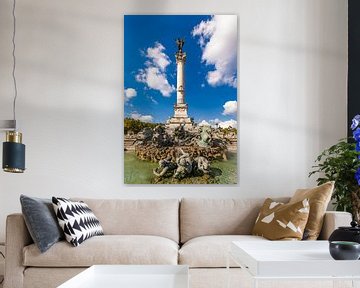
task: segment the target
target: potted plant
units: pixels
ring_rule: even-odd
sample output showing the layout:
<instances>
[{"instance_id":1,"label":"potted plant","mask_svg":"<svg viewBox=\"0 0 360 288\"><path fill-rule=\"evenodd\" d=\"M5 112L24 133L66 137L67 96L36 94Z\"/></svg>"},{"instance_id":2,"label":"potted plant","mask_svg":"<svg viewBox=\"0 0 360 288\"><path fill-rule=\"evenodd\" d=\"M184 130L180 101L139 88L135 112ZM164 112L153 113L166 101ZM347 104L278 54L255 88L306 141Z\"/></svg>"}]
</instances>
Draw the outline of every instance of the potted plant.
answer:
<instances>
[{"instance_id":1,"label":"potted plant","mask_svg":"<svg viewBox=\"0 0 360 288\"><path fill-rule=\"evenodd\" d=\"M313 166L313 170L309 173L309 177L315 174L319 175L316 181L319 185L329 181L335 181L334 191L332 196L333 202L337 211L347 211L353 214L353 219L359 223L360 217L360 115L357 115L353 118L351 128L353 132L353 137L349 137L349 139L342 139L336 144L326 149L317 157L316 162L317 164Z\"/></svg>"}]
</instances>

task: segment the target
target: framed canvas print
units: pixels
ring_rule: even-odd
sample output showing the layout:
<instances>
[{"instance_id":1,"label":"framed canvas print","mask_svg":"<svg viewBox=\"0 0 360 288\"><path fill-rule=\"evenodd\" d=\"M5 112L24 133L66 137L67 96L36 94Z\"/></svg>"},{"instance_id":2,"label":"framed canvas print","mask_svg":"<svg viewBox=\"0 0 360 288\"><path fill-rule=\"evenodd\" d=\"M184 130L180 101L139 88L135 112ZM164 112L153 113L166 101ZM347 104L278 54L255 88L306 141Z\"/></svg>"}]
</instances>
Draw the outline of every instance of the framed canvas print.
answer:
<instances>
[{"instance_id":1,"label":"framed canvas print","mask_svg":"<svg viewBox=\"0 0 360 288\"><path fill-rule=\"evenodd\" d=\"M237 118L238 105L237 96L237 15L125 15L124 20L124 131L124 184L237 184L238 123Z\"/></svg>"}]
</instances>

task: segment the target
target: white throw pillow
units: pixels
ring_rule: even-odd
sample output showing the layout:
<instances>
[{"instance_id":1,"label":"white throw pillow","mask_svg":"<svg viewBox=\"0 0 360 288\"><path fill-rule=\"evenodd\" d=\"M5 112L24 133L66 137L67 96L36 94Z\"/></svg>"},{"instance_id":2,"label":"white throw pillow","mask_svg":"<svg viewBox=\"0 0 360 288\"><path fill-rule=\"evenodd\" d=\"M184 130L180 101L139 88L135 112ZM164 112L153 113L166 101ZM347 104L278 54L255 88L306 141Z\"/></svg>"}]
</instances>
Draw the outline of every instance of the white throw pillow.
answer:
<instances>
[{"instance_id":1,"label":"white throw pillow","mask_svg":"<svg viewBox=\"0 0 360 288\"><path fill-rule=\"evenodd\" d=\"M54 209L58 222L60 226L64 232L66 240L75 246L78 246L86 240L94 236L100 235L104 235L103 230L101 226L99 221L87 204L83 202L76 202L63 198L56 197L52 197L52 201Z\"/></svg>"}]
</instances>

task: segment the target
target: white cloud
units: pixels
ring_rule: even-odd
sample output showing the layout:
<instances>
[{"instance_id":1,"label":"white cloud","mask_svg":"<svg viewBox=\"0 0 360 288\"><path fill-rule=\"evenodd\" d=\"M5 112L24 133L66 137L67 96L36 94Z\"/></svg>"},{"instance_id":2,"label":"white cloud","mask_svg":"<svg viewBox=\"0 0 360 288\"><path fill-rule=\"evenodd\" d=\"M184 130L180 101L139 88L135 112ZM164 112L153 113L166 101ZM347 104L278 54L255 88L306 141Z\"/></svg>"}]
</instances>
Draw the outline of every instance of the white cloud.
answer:
<instances>
[{"instance_id":1,"label":"white cloud","mask_svg":"<svg viewBox=\"0 0 360 288\"><path fill-rule=\"evenodd\" d=\"M146 57L150 59L150 63L152 62L153 64L161 69L161 71L165 71L166 68L171 62L168 56L163 52L165 49L165 48L161 43L157 42L156 42L154 47L151 47L147 48L147 50Z\"/></svg>"},{"instance_id":2,"label":"white cloud","mask_svg":"<svg viewBox=\"0 0 360 288\"><path fill-rule=\"evenodd\" d=\"M231 127L233 128L237 128L237 121L233 119L231 119L231 120L219 122L218 125L221 128L227 128Z\"/></svg>"},{"instance_id":3,"label":"white cloud","mask_svg":"<svg viewBox=\"0 0 360 288\"><path fill-rule=\"evenodd\" d=\"M228 85L235 88L237 84L236 70L237 66L237 19L236 15L216 15L207 21L201 21L198 25L193 28L192 33L193 37L198 36L199 38L199 43L202 49L202 60L207 65L214 65L214 70L207 73L207 81L211 86Z\"/></svg>"},{"instance_id":4,"label":"white cloud","mask_svg":"<svg viewBox=\"0 0 360 288\"><path fill-rule=\"evenodd\" d=\"M143 122L152 122L153 120L153 116L149 115L141 115L141 114L137 112L133 112L130 116L131 118L142 121Z\"/></svg>"},{"instance_id":5,"label":"white cloud","mask_svg":"<svg viewBox=\"0 0 360 288\"><path fill-rule=\"evenodd\" d=\"M145 56L148 59L145 63L145 68L139 70L135 78L139 82L145 83L148 88L152 89L157 90L165 97L170 97L170 94L175 91L175 87L168 82L166 72L166 68L171 62L168 56L163 52L165 48L160 42L156 42L154 47L147 48Z\"/></svg>"},{"instance_id":6,"label":"white cloud","mask_svg":"<svg viewBox=\"0 0 360 288\"><path fill-rule=\"evenodd\" d=\"M170 85L166 77L166 74L162 72L161 71L158 67L148 67L144 69L140 69L138 74L136 76L136 80L139 82L145 83L149 88L160 91L161 94L165 97L170 97L170 95L174 90L175 92L175 87L172 85Z\"/></svg>"},{"instance_id":7,"label":"white cloud","mask_svg":"<svg viewBox=\"0 0 360 288\"><path fill-rule=\"evenodd\" d=\"M214 125L215 123L215 125L221 122L218 118L214 119L209 121L209 122Z\"/></svg>"},{"instance_id":8,"label":"white cloud","mask_svg":"<svg viewBox=\"0 0 360 288\"><path fill-rule=\"evenodd\" d=\"M137 91L133 88L128 88L124 90L125 94L125 101L127 101L137 96Z\"/></svg>"},{"instance_id":9,"label":"white cloud","mask_svg":"<svg viewBox=\"0 0 360 288\"><path fill-rule=\"evenodd\" d=\"M153 103L157 105L159 104L158 101L157 101L151 96L147 96L148 99Z\"/></svg>"},{"instance_id":10,"label":"white cloud","mask_svg":"<svg viewBox=\"0 0 360 288\"><path fill-rule=\"evenodd\" d=\"M204 120L203 120L197 125L202 126L211 126L210 123Z\"/></svg>"},{"instance_id":11,"label":"white cloud","mask_svg":"<svg viewBox=\"0 0 360 288\"><path fill-rule=\"evenodd\" d=\"M238 113L237 112L237 102L236 100L234 101L227 101L223 106L224 110L222 114L225 115L229 115Z\"/></svg>"},{"instance_id":12,"label":"white cloud","mask_svg":"<svg viewBox=\"0 0 360 288\"><path fill-rule=\"evenodd\" d=\"M222 121L216 118L217 119L208 120L210 121L203 120L197 125L202 126L203 126L207 125L212 127L213 128L218 128L216 127L224 128L228 128L230 127L237 128L237 121L233 119L225 121Z\"/></svg>"}]
</instances>

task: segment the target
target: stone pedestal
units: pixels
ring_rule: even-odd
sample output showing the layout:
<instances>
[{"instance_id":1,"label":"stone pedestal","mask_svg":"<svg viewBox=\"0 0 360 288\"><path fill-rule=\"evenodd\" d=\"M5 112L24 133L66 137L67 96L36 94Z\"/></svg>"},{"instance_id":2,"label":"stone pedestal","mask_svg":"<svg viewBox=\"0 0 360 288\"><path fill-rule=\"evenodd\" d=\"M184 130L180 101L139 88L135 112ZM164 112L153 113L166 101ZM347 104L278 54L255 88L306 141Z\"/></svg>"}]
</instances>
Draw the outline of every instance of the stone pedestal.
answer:
<instances>
[{"instance_id":1,"label":"stone pedestal","mask_svg":"<svg viewBox=\"0 0 360 288\"><path fill-rule=\"evenodd\" d=\"M174 116L167 121L166 126L167 128L174 129L183 124L185 129L188 130L194 127L193 126L193 125L190 118L189 117L183 118L185 117L176 117Z\"/></svg>"}]
</instances>

